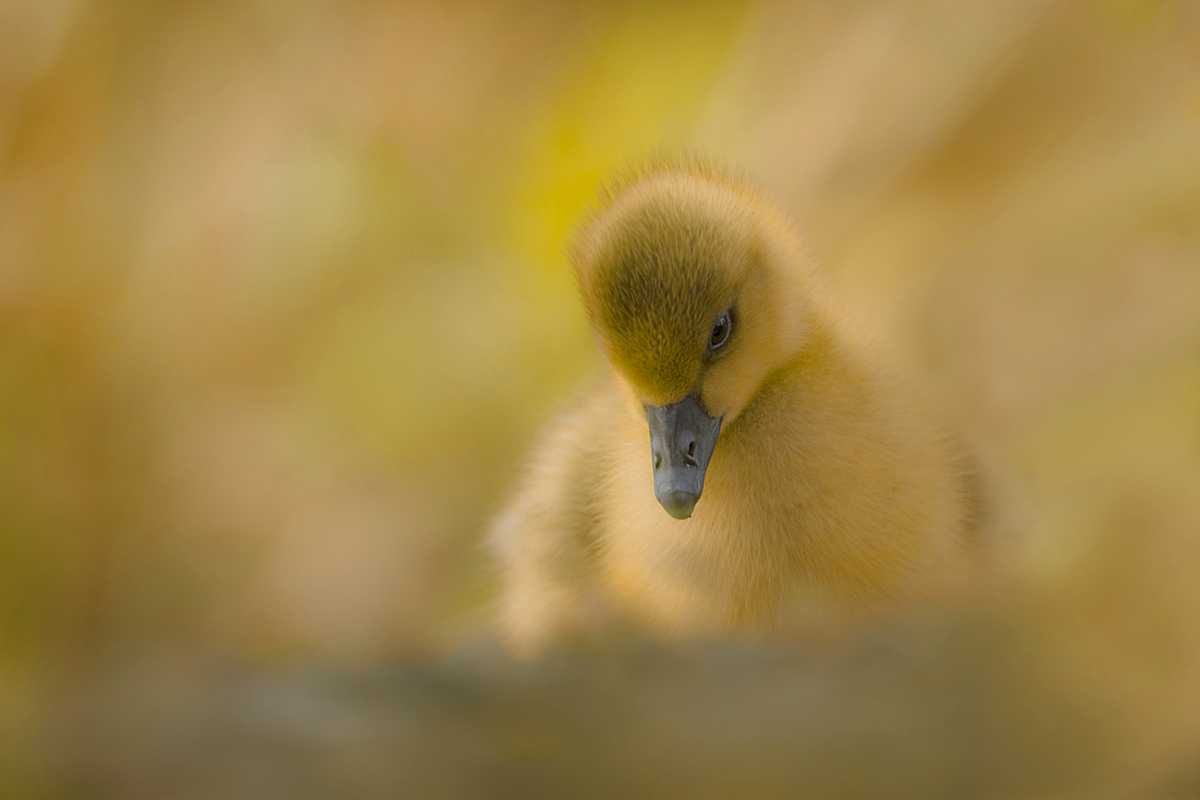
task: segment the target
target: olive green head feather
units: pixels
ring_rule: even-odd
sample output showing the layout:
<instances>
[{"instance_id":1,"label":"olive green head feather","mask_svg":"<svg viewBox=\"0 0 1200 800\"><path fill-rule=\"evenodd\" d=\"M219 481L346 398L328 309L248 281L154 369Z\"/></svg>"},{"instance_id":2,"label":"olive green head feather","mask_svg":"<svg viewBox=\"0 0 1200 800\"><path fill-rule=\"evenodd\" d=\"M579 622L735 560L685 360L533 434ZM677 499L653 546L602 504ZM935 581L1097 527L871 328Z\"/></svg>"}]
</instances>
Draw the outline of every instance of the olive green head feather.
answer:
<instances>
[{"instance_id":1,"label":"olive green head feather","mask_svg":"<svg viewBox=\"0 0 1200 800\"><path fill-rule=\"evenodd\" d=\"M736 185L709 172L689 167L664 169L639 175L635 180L610 192L605 204L584 229L573 248L573 260L587 311L614 365L646 397L662 403L695 390L708 355L706 346L715 320L732 306L757 250L752 206Z\"/></svg>"}]
</instances>

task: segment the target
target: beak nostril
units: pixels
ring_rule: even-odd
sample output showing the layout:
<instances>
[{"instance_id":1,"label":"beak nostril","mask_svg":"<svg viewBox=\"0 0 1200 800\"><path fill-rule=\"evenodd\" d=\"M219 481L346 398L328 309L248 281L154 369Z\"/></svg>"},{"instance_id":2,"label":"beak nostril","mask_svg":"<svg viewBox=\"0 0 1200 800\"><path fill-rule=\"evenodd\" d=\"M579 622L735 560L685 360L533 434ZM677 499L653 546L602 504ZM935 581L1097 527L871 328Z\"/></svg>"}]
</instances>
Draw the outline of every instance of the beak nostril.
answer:
<instances>
[{"instance_id":1,"label":"beak nostril","mask_svg":"<svg viewBox=\"0 0 1200 800\"><path fill-rule=\"evenodd\" d=\"M654 470L658 470L660 468L662 459L661 454L655 452L653 460L653 466Z\"/></svg>"},{"instance_id":2,"label":"beak nostril","mask_svg":"<svg viewBox=\"0 0 1200 800\"><path fill-rule=\"evenodd\" d=\"M696 443L695 439L689 439L683 461L685 466L694 468L699 466L695 458L696 447Z\"/></svg>"}]
</instances>

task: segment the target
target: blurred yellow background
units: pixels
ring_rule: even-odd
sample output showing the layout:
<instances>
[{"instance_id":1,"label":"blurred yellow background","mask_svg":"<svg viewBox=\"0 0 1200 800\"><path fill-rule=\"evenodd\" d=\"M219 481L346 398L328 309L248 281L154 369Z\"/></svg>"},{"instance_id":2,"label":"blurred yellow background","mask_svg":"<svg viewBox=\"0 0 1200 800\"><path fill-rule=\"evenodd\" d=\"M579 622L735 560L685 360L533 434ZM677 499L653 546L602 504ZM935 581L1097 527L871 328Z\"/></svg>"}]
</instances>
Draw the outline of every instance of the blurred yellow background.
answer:
<instances>
[{"instance_id":1,"label":"blurred yellow background","mask_svg":"<svg viewBox=\"0 0 1200 800\"><path fill-rule=\"evenodd\" d=\"M600 364L575 296L563 244L608 175L647 156L703 153L756 181L793 213L834 284L928 387L951 425L964 431L1000 483L1037 509L1002 553L1005 564L1038 575L1070 567L1115 501L1153 509L1193 532L1200 517L1200 7L1189 1L601 4L443 2L179 3L19 0L0 9L0 611L0 707L26 720L42 692L111 661L220 655L256 661L366 663L443 648L485 627L493 581L481 539L544 422Z\"/></svg>"}]
</instances>

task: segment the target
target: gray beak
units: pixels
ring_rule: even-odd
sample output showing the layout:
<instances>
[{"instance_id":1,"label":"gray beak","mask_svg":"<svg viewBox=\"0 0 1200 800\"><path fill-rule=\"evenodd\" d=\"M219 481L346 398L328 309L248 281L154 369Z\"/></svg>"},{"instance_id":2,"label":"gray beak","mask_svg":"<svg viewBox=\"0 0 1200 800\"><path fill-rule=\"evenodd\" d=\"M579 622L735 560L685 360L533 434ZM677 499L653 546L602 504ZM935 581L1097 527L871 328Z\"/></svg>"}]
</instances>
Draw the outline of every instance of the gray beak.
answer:
<instances>
[{"instance_id":1,"label":"gray beak","mask_svg":"<svg viewBox=\"0 0 1200 800\"><path fill-rule=\"evenodd\" d=\"M676 403L663 406L645 406L651 437L651 448L656 499L673 518L688 519L701 495L706 471L720 431L721 419L708 416L697 395L693 394Z\"/></svg>"}]
</instances>

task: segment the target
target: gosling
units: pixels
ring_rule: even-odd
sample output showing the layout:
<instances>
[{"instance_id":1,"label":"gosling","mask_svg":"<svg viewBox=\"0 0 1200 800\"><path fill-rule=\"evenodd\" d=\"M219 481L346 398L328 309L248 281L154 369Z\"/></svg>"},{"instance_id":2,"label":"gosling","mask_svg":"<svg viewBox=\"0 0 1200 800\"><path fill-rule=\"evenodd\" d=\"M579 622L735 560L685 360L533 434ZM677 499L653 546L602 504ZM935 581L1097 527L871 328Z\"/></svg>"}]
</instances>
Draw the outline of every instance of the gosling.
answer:
<instances>
[{"instance_id":1,"label":"gosling","mask_svg":"<svg viewBox=\"0 0 1200 800\"><path fill-rule=\"evenodd\" d=\"M967 572L971 513L965 473L955 449L893 376L850 335L852 322L829 297L786 218L744 183L698 165L665 165L643 171L608 192L571 247L571 259L587 313L611 373L550 428L522 487L493 530L491 540L503 571L502 628L516 651L528 653L620 618L672 636L784 631L798 602L855 619L960 587Z\"/></svg>"}]
</instances>

